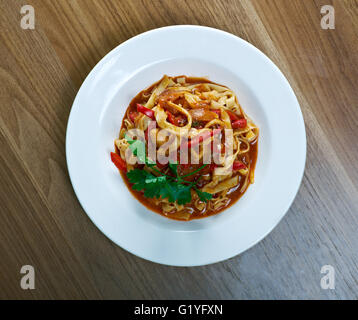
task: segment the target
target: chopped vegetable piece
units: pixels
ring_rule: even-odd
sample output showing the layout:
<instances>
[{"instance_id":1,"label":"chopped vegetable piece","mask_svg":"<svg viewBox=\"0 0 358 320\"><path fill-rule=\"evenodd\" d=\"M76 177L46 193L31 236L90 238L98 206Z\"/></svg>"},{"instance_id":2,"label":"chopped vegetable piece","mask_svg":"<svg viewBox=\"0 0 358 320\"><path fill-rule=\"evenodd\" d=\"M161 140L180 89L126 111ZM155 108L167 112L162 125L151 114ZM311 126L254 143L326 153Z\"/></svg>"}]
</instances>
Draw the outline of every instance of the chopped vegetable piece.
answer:
<instances>
[{"instance_id":1,"label":"chopped vegetable piece","mask_svg":"<svg viewBox=\"0 0 358 320\"><path fill-rule=\"evenodd\" d=\"M235 121L240 119L239 118L236 114L231 111L227 110L225 110L228 114L230 118L231 121Z\"/></svg>"},{"instance_id":2,"label":"chopped vegetable piece","mask_svg":"<svg viewBox=\"0 0 358 320\"><path fill-rule=\"evenodd\" d=\"M247 168L245 164L240 161L234 161L233 166L233 170L238 170L245 169Z\"/></svg>"},{"instance_id":3,"label":"chopped vegetable piece","mask_svg":"<svg viewBox=\"0 0 358 320\"><path fill-rule=\"evenodd\" d=\"M155 118L154 111L145 107L142 105L138 103L137 104L137 111L145 115L153 120L155 120Z\"/></svg>"},{"instance_id":4,"label":"chopped vegetable piece","mask_svg":"<svg viewBox=\"0 0 358 320\"><path fill-rule=\"evenodd\" d=\"M198 182L190 182L183 179L183 178L194 174L201 170L207 165L205 164L198 169L184 176L180 177L178 173L178 164L176 163L169 162L169 167L174 174L174 177L163 173L153 168L156 164L145 157L145 164L150 167L160 176L156 176L149 172L142 169L136 169L130 170L127 174L127 176L132 185L133 190L142 191L144 192L144 196L148 198L160 197L164 198L168 198L169 202L177 201L179 205L190 203L192 199L191 194L191 190L193 187L200 199L205 202L213 197L211 194L198 190L195 186ZM131 148L134 154L138 156L138 149L145 148L145 146L143 142L139 140L133 140L127 136L125 137ZM111 155L117 156L120 158L117 154L111 153Z\"/></svg>"},{"instance_id":5,"label":"chopped vegetable piece","mask_svg":"<svg viewBox=\"0 0 358 320\"><path fill-rule=\"evenodd\" d=\"M138 112L135 112L131 111L130 113L129 111L129 116L130 120L134 123L135 120L138 116Z\"/></svg>"},{"instance_id":6,"label":"chopped vegetable piece","mask_svg":"<svg viewBox=\"0 0 358 320\"><path fill-rule=\"evenodd\" d=\"M124 172L128 171L127 170L126 162L121 158L118 154L111 152L111 159L112 161L118 169Z\"/></svg>"},{"instance_id":7,"label":"chopped vegetable piece","mask_svg":"<svg viewBox=\"0 0 358 320\"><path fill-rule=\"evenodd\" d=\"M205 192L201 191L198 189L194 187L195 191L197 192L198 196L201 201L206 202L209 200L211 200L213 196L212 195L212 194Z\"/></svg>"},{"instance_id":8,"label":"chopped vegetable piece","mask_svg":"<svg viewBox=\"0 0 358 320\"><path fill-rule=\"evenodd\" d=\"M245 128L247 125L247 120L245 119L240 119L238 120L237 120L233 122L232 123L232 128L234 129L241 128Z\"/></svg>"},{"instance_id":9,"label":"chopped vegetable piece","mask_svg":"<svg viewBox=\"0 0 358 320\"><path fill-rule=\"evenodd\" d=\"M168 116L168 121L176 126L182 126L186 121L186 119L181 115L175 116L170 112L168 111L166 112Z\"/></svg>"},{"instance_id":10,"label":"chopped vegetable piece","mask_svg":"<svg viewBox=\"0 0 358 320\"><path fill-rule=\"evenodd\" d=\"M173 114L168 111L166 112L168 116L168 121L173 124L175 125L175 117L172 115Z\"/></svg>"},{"instance_id":11,"label":"chopped vegetable piece","mask_svg":"<svg viewBox=\"0 0 358 320\"><path fill-rule=\"evenodd\" d=\"M211 111L206 108L199 108L195 109L191 109L189 112L192 117L193 120L196 121L203 121L207 122L218 118L218 114L214 113L216 112Z\"/></svg>"}]
</instances>

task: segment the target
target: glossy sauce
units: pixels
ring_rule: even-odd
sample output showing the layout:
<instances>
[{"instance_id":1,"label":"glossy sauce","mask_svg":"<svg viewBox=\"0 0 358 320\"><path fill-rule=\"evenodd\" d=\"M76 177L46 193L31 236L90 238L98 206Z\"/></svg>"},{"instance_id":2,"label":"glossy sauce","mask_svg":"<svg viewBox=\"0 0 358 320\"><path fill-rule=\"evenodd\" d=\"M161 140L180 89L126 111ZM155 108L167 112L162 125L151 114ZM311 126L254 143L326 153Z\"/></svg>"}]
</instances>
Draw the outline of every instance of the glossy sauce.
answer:
<instances>
[{"instance_id":1,"label":"glossy sauce","mask_svg":"<svg viewBox=\"0 0 358 320\"><path fill-rule=\"evenodd\" d=\"M216 214L221 212L225 209L234 204L245 192L250 184L249 182L246 187L242 192L240 191L245 181L245 177L240 175L237 171L232 176L239 175L239 184L230 190L227 195L229 199L227 205L217 210L212 210L207 208L202 211L200 211L191 203L185 205L192 213L189 220L201 218ZM131 189L131 185L125 173L121 172L121 174L128 188L132 194L138 201L151 210L166 217L178 220L183 220L178 218L175 213L163 213L160 207L155 204L153 199L145 198L142 192ZM144 105L150 96L152 89L162 80L160 80L148 88L142 91L134 97L127 109L124 119L123 119L121 128L126 128L124 122L131 112L137 112L136 104L139 103ZM238 157L238 160L242 161L247 167L250 165L250 172L255 169L258 150L258 143L257 138L252 142L250 144L250 150L246 153ZM203 164L190 164L184 166L178 165L178 171L180 175L184 175L197 169ZM196 83L210 83L217 84L204 78L197 78L191 77L180 76L172 78L175 79L185 77L187 83L195 84ZM187 181L191 181L199 178L204 175L210 174L210 170L209 165L197 173L186 178ZM199 189L212 180L207 181L199 181L198 185ZM119 154L117 147L115 151ZM139 167L144 165L138 165Z\"/></svg>"}]
</instances>

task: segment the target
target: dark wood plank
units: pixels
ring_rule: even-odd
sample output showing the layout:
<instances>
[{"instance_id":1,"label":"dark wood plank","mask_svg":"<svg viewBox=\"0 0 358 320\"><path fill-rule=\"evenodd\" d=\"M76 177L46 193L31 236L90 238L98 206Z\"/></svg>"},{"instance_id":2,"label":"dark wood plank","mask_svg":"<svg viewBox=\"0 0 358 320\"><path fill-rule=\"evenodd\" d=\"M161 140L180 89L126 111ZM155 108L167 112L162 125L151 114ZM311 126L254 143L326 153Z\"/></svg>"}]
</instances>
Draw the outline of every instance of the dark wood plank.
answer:
<instances>
[{"instance_id":1,"label":"dark wood plank","mask_svg":"<svg viewBox=\"0 0 358 320\"><path fill-rule=\"evenodd\" d=\"M21 30L20 25L20 8L26 2L1 0L0 5L0 141L1 145L0 164L0 219L0 298L94 298L151 298L170 299L193 298L261 299L280 298L351 299L358 298L358 231L358 189L358 148L355 138L358 134L357 79L358 0L313 1L259 0L254 1L222 0L171 1L161 0L102 1L98 0L30 0L36 11L36 30ZM273 232L256 246L239 256L218 264L193 268L180 268L161 266L133 256L112 243L90 222L77 201L68 177L65 159L65 131L71 104L86 75L105 54L120 43L141 32L172 24L197 24L211 26L233 33L250 42L268 55L287 76L299 99L306 123L308 146L306 173L299 193L288 214ZM37 270L36 291L23 291L20 287L20 267L31 263ZM320 29L320 6L333 3L336 13L336 30ZM320 286L320 268L329 263L336 268L336 290L323 290Z\"/></svg>"}]
</instances>

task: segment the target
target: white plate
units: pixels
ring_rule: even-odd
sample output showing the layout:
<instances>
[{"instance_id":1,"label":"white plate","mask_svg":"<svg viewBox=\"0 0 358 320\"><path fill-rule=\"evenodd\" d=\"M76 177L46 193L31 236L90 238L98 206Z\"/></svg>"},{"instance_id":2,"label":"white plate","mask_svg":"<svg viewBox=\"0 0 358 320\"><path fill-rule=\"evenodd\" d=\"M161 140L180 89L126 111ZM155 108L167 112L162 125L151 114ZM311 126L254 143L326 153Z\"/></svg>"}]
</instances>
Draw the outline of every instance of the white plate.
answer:
<instances>
[{"instance_id":1,"label":"white plate","mask_svg":"<svg viewBox=\"0 0 358 320\"><path fill-rule=\"evenodd\" d=\"M296 195L303 175L306 155L306 140L304 123L298 102L287 80L273 62L254 46L231 34L211 28L196 26L173 26L153 30L139 35L121 44L104 57L94 68L83 83L73 104L67 127L66 150L68 168L73 186L81 205L98 228L115 243L137 256L159 263L178 266L195 266L213 263L233 257L257 243L273 229L288 210ZM118 135L124 113L132 98L139 92L161 78L164 74L206 77L213 81L230 87L236 94L244 110L260 128L257 164L255 174L255 182L238 202L220 214L206 218L185 222L168 219L148 210L131 195L117 170L110 160L110 152L114 149L113 141Z\"/></svg>"}]
</instances>

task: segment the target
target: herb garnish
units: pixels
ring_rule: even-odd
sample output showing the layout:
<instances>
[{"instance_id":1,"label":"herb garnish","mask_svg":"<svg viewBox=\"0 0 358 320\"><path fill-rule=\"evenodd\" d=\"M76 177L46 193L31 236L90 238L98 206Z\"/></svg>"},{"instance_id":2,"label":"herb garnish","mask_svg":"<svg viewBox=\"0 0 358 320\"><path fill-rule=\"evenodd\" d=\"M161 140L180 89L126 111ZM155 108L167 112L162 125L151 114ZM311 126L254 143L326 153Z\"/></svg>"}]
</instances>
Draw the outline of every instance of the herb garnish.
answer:
<instances>
[{"instance_id":1,"label":"herb garnish","mask_svg":"<svg viewBox=\"0 0 358 320\"><path fill-rule=\"evenodd\" d=\"M166 175L155 168L156 163L148 158L145 151L145 144L141 141L132 139L126 135L125 138L128 143L130 148L135 156L137 156L140 163L143 163L154 171L160 175L156 176L142 169L136 169L130 170L127 174L127 176L132 185L133 190L144 191L144 196L148 198L167 198L171 203L176 201L180 205L190 203L192 199L191 194L191 189L193 188L201 201L206 202L212 198L212 194L200 191L196 186L197 182L190 182L183 179L188 176L193 175L208 165L206 164L189 174L182 176L178 174L178 163L169 162L169 167L175 176Z\"/></svg>"}]
</instances>

